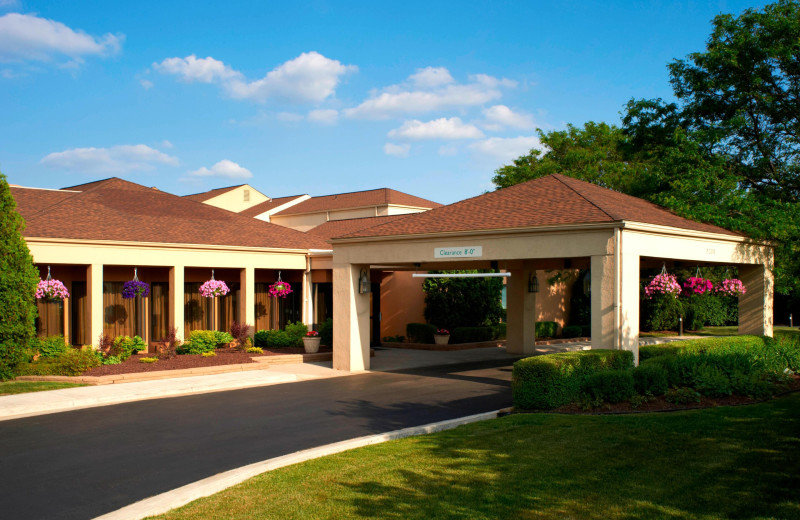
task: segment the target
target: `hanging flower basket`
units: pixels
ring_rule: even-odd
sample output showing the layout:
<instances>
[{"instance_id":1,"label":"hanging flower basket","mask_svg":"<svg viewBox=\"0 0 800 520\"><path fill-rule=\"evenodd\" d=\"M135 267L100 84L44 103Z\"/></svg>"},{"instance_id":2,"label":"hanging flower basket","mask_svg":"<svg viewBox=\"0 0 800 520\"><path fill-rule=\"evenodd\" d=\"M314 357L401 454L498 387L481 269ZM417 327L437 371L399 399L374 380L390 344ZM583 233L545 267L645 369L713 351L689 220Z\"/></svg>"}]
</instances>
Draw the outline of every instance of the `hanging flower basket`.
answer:
<instances>
[{"instance_id":1,"label":"hanging flower basket","mask_svg":"<svg viewBox=\"0 0 800 520\"><path fill-rule=\"evenodd\" d=\"M724 279L721 284L716 287L716 292L721 293L727 294L733 296L737 296L742 295L746 293L746 288L742 281L734 278L735 279Z\"/></svg>"},{"instance_id":2,"label":"hanging flower basket","mask_svg":"<svg viewBox=\"0 0 800 520\"><path fill-rule=\"evenodd\" d=\"M285 298L289 294L293 292L289 283L279 280L268 287L268 291L269 295L273 297L280 297Z\"/></svg>"},{"instance_id":3,"label":"hanging flower basket","mask_svg":"<svg viewBox=\"0 0 800 520\"><path fill-rule=\"evenodd\" d=\"M43 300L62 300L70 296L64 284L60 280L54 279L50 279L48 274L48 279L39 281L35 294L35 298Z\"/></svg>"},{"instance_id":4,"label":"hanging flower basket","mask_svg":"<svg viewBox=\"0 0 800 520\"><path fill-rule=\"evenodd\" d=\"M701 294L712 291L714 288L713 284L710 280L695 276L687 279L684 283L684 289L687 294Z\"/></svg>"},{"instance_id":5,"label":"hanging flower basket","mask_svg":"<svg viewBox=\"0 0 800 520\"><path fill-rule=\"evenodd\" d=\"M224 281L218 281L212 278L212 279L205 282L201 285L199 291L202 297L213 298L226 295L230 290Z\"/></svg>"},{"instance_id":6,"label":"hanging flower basket","mask_svg":"<svg viewBox=\"0 0 800 520\"><path fill-rule=\"evenodd\" d=\"M681 291L681 287L674 275L664 272L662 272L654 277L651 281L645 288L645 293L647 298L650 299L657 294L665 294L677 299L679 296Z\"/></svg>"},{"instance_id":7,"label":"hanging flower basket","mask_svg":"<svg viewBox=\"0 0 800 520\"><path fill-rule=\"evenodd\" d=\"M126 282L123 285L122 295L124 299L132 299L138 296L145 297L149 296L150 291L150 287L148 283L134 279Z\"/></svg>"}]
</instances>

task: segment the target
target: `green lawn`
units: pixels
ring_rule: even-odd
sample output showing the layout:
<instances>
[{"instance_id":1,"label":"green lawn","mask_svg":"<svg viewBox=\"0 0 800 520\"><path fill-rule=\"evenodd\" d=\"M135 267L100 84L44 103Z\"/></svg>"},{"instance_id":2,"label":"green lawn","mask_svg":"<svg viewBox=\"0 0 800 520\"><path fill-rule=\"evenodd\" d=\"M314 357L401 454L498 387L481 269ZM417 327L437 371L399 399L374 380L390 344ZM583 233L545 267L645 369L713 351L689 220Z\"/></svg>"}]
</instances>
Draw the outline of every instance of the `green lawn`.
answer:
<instances>
[{"instance_id":1,"label":"green lawn","mask_svg":"<svg viewBox=\"0 0 800 520\"><path fill-rule=\"evenodd\" d=\"M11 381L7 382L0 382L0 395L8 395L43 391L74 387L87 386L83 384L62 382L46 382Z\"/></svg>"},{"instance_id":2,"label":"green lawn","mask_svg":"<svg viewBox=\"0 0 800 520\"><path fill-rule=\"evenodd\" d=\"M544 414L516 415L461 427L450 431L363 448L266 473L227 490L156 518L163 519L313 519L317 518L460 519L616 519L649 518L692 519L741 518L800 518L800 393L761 404L672 413L595 416Z\"/></svg>"},{"instance_id":3,"label":"green lawn","mask_svg":"<svg viewBox=\"0 0 800 520\"><path fill-rule=\"evenodd\" d=\"M724 326L714 327L708 326L699 331L684 331L684 335L709 336L723 336L738 335L738 326ZM796 328L791 328L787 326L775 326L773 333L775 337L786 336L790 336L800 338L800 329ZM640 337L644 338L649 337L655 337L678 336L678 331L672 332L640 332Z\"/></svg>"}]
</instances>

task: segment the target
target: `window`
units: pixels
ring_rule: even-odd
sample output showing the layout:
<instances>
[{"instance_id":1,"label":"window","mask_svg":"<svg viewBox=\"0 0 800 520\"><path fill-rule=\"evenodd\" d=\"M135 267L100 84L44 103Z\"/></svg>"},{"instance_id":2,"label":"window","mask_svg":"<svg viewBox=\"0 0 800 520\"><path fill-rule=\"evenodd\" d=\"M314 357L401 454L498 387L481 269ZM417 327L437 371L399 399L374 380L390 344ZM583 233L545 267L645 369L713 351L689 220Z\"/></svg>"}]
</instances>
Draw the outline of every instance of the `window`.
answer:
<instances>
[{"instance_id":1,"label":"window","mask_svg":"<svg viewBox=\"0 0 800 520\"><path fill-rule=\"evenodd\" d=\"M250 200L250 190L248 189L244 189L243 192L244 202L249 202Z\"/></svg>"}]
</instances>

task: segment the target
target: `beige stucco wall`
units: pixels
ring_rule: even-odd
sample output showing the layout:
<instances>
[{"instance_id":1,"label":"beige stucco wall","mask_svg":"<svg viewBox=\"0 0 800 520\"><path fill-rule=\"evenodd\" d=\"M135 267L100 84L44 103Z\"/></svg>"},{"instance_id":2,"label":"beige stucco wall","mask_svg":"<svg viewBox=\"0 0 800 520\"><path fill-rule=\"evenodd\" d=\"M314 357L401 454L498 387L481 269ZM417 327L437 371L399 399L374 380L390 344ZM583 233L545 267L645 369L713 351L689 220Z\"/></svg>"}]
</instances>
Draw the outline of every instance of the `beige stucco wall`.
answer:
<instances>
[{"instance_id":1,"label":"beige stucco wall","mask_svg":"<svg viewBox=\"0 0 800 520\"><path fill-rule=\"evenodd\" d=\"M279 225L301 231L307 231L324 223L327 221L327 215L324 213L318 213L298 215L281 215L279 214L270 216L270 222Z\"/></svg>"},{"instance_id":2,"label":"beige stucco wall","mask_svg":"<svg viewBox=\"0 0 800 520\"><path fill-rule=\"evenodd\" d=\"M578 270L563 270L564 280L550 284L548 280L556 275L558 271L537 270L537 277L539 284L539 289L536 300L536 321L553 321L557 323L560 331L566 324L570 310L570 302L572 286L577 280Z\"/></svg>"},{"instance_id":3,"label":"beige stucco wall","mask_svg":"<svg viewBox=\"0 0 800 520\"><path fill-rule=\"evenodd\" d=\"M424 294L422 290L423 279L412 277L413 272L405 271L386 272L381 282L381 337L389 336L406 335L406 324L411 323L424 323Z\"/></svg>"},{"instance_id":4,"label":"beige stucco wall","mask_svg":"<svg viewBox=\"0 0 800 520\"><path fill-rule=\"evenodd\" d=\"M248 185L244 185L207 200L203 203L237 213L254 206L270 200L270 198ZM245 200L245 192L249 190L249 200Z\"/></svg>"}]
</instances>

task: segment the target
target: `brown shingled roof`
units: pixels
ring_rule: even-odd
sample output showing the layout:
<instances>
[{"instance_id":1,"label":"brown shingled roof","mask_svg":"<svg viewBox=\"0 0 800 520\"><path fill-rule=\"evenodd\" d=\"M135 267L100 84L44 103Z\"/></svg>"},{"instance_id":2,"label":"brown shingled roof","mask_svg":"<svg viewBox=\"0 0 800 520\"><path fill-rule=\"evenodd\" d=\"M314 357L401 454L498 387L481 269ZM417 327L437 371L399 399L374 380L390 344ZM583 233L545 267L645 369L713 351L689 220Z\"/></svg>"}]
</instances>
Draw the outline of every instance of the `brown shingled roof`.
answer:
<instances>
[{"instance_id":1,"label":"brown shingled roof","mask_svg":"<svg viewBox=\"0 0 800 520\"><path fill-rule=\"evenodd\" d=\"M214 189L209 191L184 196L183 198L200 202L203 202L222 194L245 185L243 184L238 185Z\"/></svg>"},{"instance_id":2,"label":"brown shingled roof","mask_svg":"<svg viewBox=\"0 0 800 520\"><path fill-rule=\"evenodd\" d=\"M269 200L239 212L239 214L253 218L274 208L298 198L303 195L296 195L294 196L282 197Z\"/></svg>"},{"instance_id":3,"label":"brown shingled roof","mask_svg":"<svg viewBox=\"0 0 800 520\"><path fill-rule=\"evenodd\" d=\"M275 214L280 215L300 214L339 209L352 208L390 204L426 208L433 208L443 206L438 203L388 188L378 189L314 197Z\"/></svg>"},{"instance_id":4,"label":"brown shingled roof","mask_svg":"<svg viewBox=\"0 0 800 520\"><path fill-rule=\"evenodd\" d=\"M641 199L558 174L553 174L425 212L408 215L404 218L348 234L346 238L381 236L425 234L464 231L527 228L545 226L624 221L632 221L680 228L698 231L741 236L726 229L685 219L661 207Z\"/></svg>"},{"instance_id":5,"label":"brown shingled roof","mask_svg":"<svg viewBox=\"0 0 800 520\"><path fill-rule=\"evenodd\" d=\"M307 232L318 236L326 240L336 237L342 236L369 228L375 226L407 217L408 214L396 215L372 217L336 220L326 222L307 231Z\"/></svg>"},{"instance_id":6,"label":"brown shingled roof","mask_svg":"<svg viewBox=\"0 0 800 520\"><path fill-rule=\"evenodd\" d=\"M25 200L23 195L20 214L26 215L27 228L23 234L27 237L47 237L54 238L213 245L291 249L326 249L330 246L318 237L258 220L116 178L112 178L80 193L73 193L52 205L32 212L31 200ZM22 189L14 189L16 196Z\"/></svg>"},{"instance_id":7,"label":"brown shingled roof","mask_svg":"<svg viewBox=\"0 0 800 520\"><path fill-rule=\"evenodd\" d=\"M26 219L35 214L64 200L65 199L78 193L74 191L43 189L11 186L10 189L17 205L17 211L22 217Z\"/></svg>"}]
</instances>

